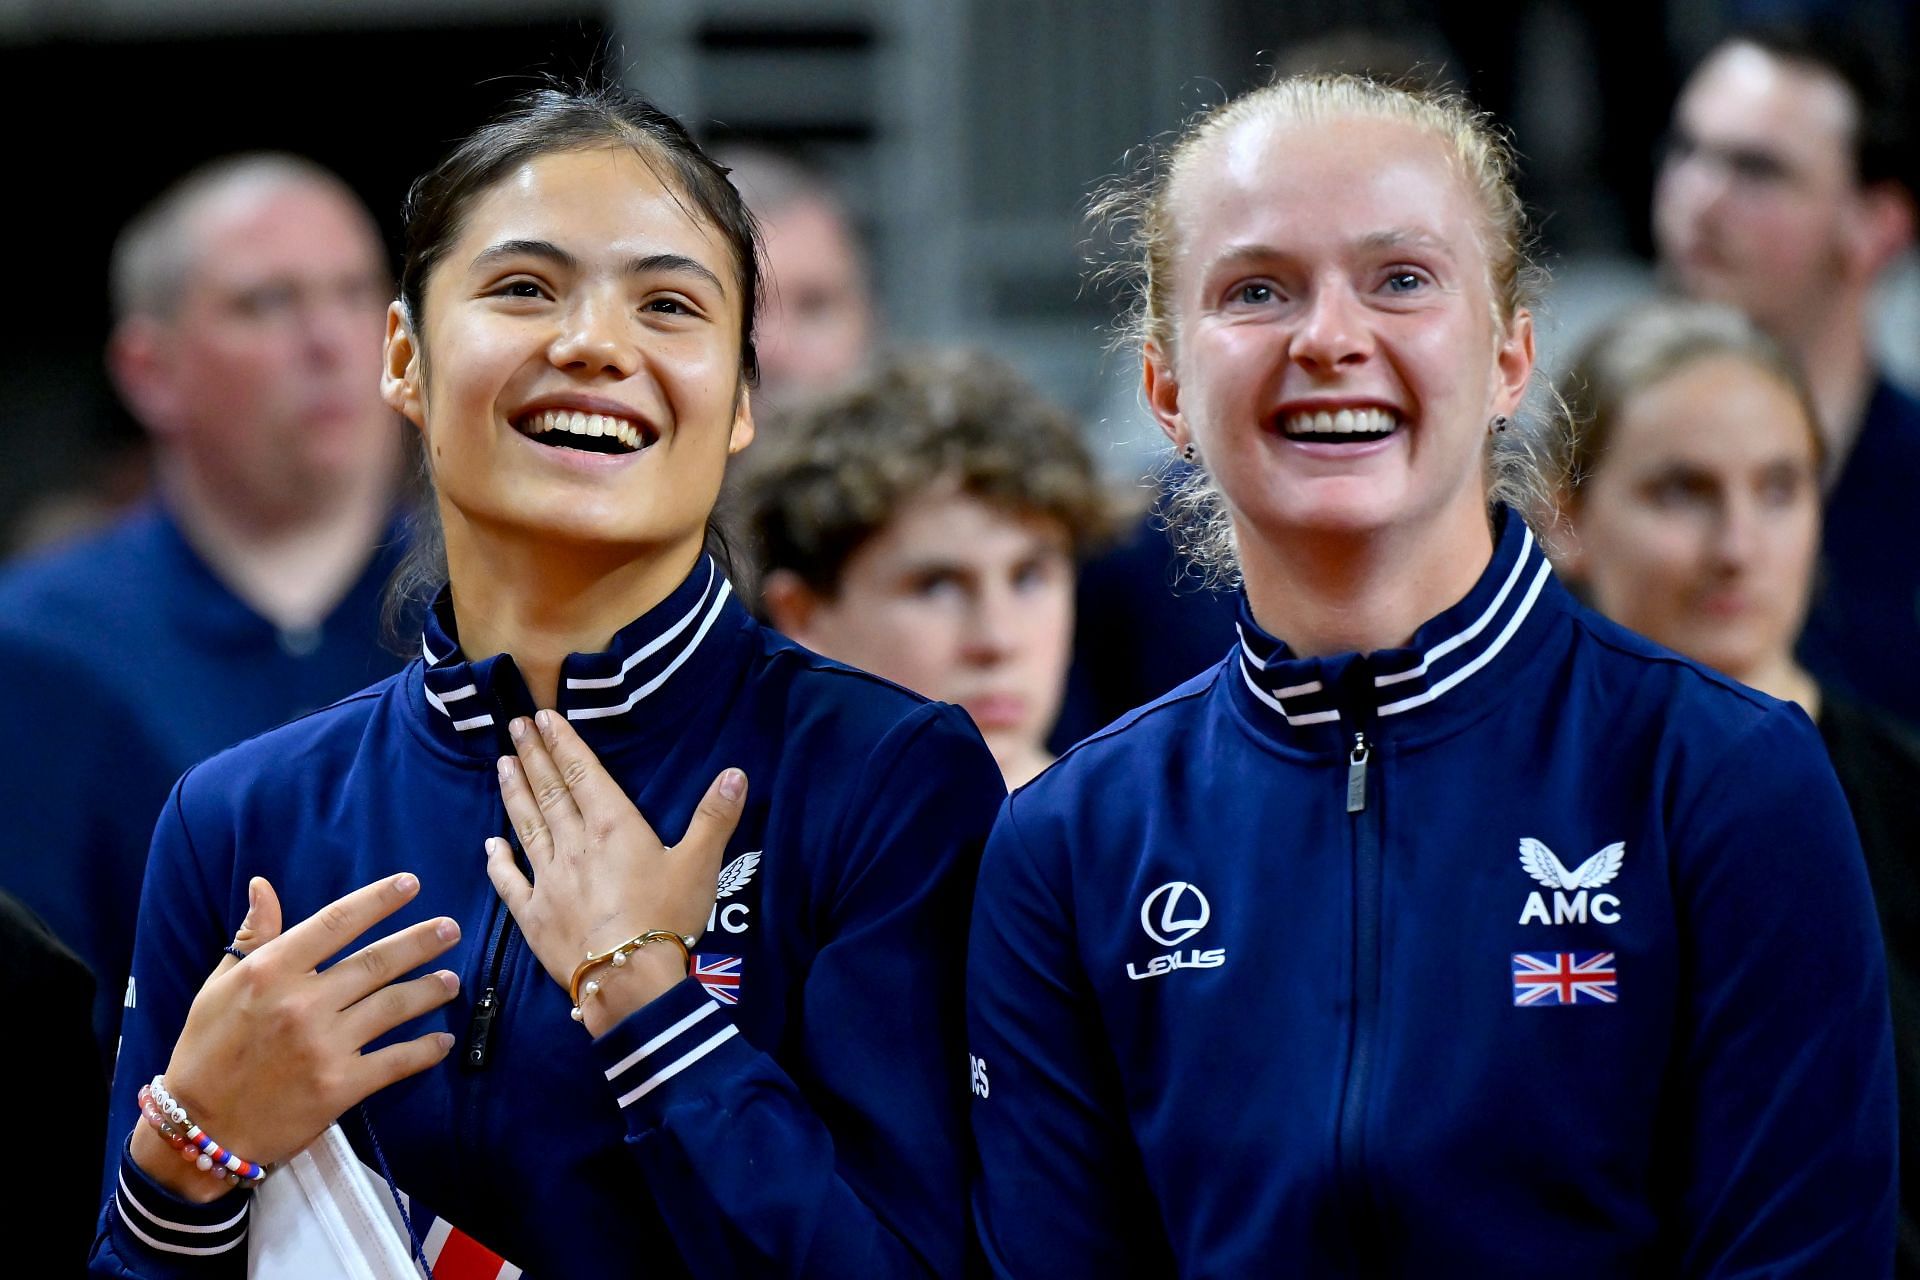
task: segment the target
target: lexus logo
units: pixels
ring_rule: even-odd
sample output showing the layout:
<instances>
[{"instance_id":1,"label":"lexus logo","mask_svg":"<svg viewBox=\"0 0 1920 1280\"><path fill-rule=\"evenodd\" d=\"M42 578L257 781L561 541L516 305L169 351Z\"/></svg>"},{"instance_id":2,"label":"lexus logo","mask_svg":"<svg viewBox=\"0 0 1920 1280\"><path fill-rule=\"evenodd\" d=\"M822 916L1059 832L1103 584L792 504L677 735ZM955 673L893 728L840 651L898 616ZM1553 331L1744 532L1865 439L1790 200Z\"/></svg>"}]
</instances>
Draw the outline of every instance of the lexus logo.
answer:
<instances>
[{"instance_id":1,"label":"lexus logo","mask_svg":"<svg viewBox=\"0 0 1920 1280\"><path fill-rule=\"evenodd\" d=\"M1204 894L1193 884L1182 880L1162 885L1149 894L1142 906L1140 915L1141 925L1150 938L1164 946L1176 947L1205 928L1210 918L1210 906Z\"/></svg>"}]
</instances>

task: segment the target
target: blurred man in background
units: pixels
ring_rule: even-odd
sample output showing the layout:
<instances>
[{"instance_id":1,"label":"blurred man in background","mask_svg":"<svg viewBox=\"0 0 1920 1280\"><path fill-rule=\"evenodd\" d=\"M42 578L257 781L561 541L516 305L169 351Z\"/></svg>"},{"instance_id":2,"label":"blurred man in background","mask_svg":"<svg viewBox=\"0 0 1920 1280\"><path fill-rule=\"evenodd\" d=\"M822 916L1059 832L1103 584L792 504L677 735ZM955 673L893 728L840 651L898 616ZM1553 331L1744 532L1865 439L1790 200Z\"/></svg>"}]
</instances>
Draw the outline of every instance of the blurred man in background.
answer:
<instances>
[{"instance_id":1,"label":"blurred man in background","mask_svg":"<svg viewBox=\"0 0 1920 1280\"><path fill-rule=\"evenodd\" d=\"M130 223L114 246L111 277L115 322L107 358L114 383L153 441L157 501L99 535L12 566L0 580L0 626L79 659L129 704L175 773L226 745L362 687L400 665L379 643L380 596L398 556L395 510L403 454L400 427L377 393L384 307L392 292L385 258L373 220L339 179L310 160L258 153L219 161L186 177Z\"/></svg>"},{"instance_id":2,"label":"blurred man in background","mask_svg":"<svg viewBox=\"0 0 1920 1280\"><path fill-rule=\"evenodd\" d=\"M172 778L214 751L363 687L401 664L379 644L382 590L397 560L401 427L377 394L388 273L375 226L351 193L329 172L294 156L253 155L218 162L186 178L130 223L115 246L111 274L116 320L107 361L122 396L153 439L157 500L101 533L13 565L0 578L0 685L24 727L0 753L0 795L26 824L0 856L0 887L31 906L95 974L93 1027L109 1064L117 1033L148 841Z\"/></svg>"},{"instance_id":3,"label":"blurred man in background","mask_svg":"<svg viewBox=\"0 0 1920 1280\"><path fill-rule=\"evenodd\" d=\"M770 282L757 340L761 379L756 407L809 398L841 387L865 366L874 349L875 309L867 255L842 199L828 180L791 158L769 150L740 146L721 150L718 155L762 229Z\"/></svg>"},{"instance_id":4,"label":"blurred man in background","mask_svg":"<svg viewBox=\"0 0 1920 1280\"><path fill-rule=\"evenodd\" d=\"M1663 269L1677 289L1692 297L1735 304L1800 362L1821 417L1830 489L1823 532L1822 570L1800 645L1801 660L1818 680L1920 725L1920 430L1920 400L1883 377L1870 352L1869 305L1874 282L1914 239L1914 204L1901 170L1906 163L1898 92L1867 51L1833 36L1759 31L1732 36L1712 51L1688 81L1675 109L1670 146L1657 183L1653 220Z\"/></svg>"}]
</instances>

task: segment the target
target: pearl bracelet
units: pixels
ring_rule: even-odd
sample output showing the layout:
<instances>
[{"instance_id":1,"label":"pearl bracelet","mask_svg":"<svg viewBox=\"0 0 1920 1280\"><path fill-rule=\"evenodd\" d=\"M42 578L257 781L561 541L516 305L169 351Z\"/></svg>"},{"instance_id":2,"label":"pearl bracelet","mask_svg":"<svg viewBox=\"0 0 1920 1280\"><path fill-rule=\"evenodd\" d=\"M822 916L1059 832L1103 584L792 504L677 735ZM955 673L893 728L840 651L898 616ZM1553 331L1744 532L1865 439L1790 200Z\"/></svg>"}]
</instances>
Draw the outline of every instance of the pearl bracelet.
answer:
<instances>
[{"instance_id":1,"label":"pearl bracelet","mask_svg":"<svg viewBox=\"0 0 1920 1280\"><path fill-rule=\"evenodd\" d=\"M142 1114L164 1140L199 1170L224 1179L254 1183L261 1181L268 1174L265 1167L230 1152L192 1122L186 1111L167 1090L162 1076L157 1076L138 1093Z\"/></svg>"},{"instance_id":2,"label":"pearl bracelet","mask_svg":"<svg viewBox=\"0 0 1920 1280\"><path fill-rule=\"evenodd\" d=\"M656 942L671 942L680 950L687 971L691 972L691 948L697 939L658 929L643 932L611 949L597 953L589 951L571 976L569 991L572 1002L571 1018L576 1021L583 1021L582 1003L600 991L600 981L592 979L583 980L590 971L602 964L610 964L614 967L624 967L630 955L641 947Z\"/></svg>"}]
</instances>

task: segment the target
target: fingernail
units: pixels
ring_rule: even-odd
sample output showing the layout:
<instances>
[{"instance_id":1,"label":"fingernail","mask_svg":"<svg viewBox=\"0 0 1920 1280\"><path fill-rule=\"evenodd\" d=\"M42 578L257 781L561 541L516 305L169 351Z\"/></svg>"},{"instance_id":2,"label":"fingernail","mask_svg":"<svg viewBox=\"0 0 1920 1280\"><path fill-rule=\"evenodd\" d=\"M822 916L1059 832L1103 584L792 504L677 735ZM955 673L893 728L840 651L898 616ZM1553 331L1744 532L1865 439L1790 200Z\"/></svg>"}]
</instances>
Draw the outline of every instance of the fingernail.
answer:
<instances>
[{"instance_id":1,"label":"fingernail","mask_svg":"<svg viewBox=\"0 0 1920 1280\"><path fill-rule=\"evenodd\" d=\"M497 770L502 780L510 780L512 773L512 757L502 756L497 760ZM516 737L522 736L516 733Z\"/></svg>"},{"instance_id":2,"label":"fingernail","mask_svg":"<svg viewBox=\"0 0 1920 1280\"><path fill-rule=\"evenodd\" d=\"M450 942L458 939L461 930L456 922L450 918L441 920L436 926L435 931L436 935L440 940Z\"/></svg>"},{"instance_id":3,"label":"fingernail","mask_svg":"<svg viewBox=\"0 0 1920 1280\"><path fill-rule=\"evenodd\" d=\"M500 851L498 847L500 840L498 837L489 837L483 843L484 850L489 857L497 855Z\"/></svg>"},{"instance_id":4,"label":"fingernail","mask_svg":"<svg viewBox=\"0 0 1920 1280\"><path fill-rule=\"evenodd\" d=\"M396 892L403 894L412 894L418 887L417 877L410 873L402 873L393 878L391 883Z\"/></svg>"},{"instance_id":5,"label":"fingernail","mask_svg":"<svg viewBox=\"0 0 1920 1280\"><path fill-rule=\"evenodd\" d=\"M543 734L550 734L553 728L553 712L544 709L537 712L535 719L538 726Z\"/></svg>"},{"instance_id":6,"label":"fingernail","mask_svg":"<svg viewBox=\"0 0 1920 1280\"><path fill-rule=\"evenodd\" d=\"M509 732L512 739L516 742L523 741L527 733L528 725L524 716L511 720L509 726Z\"/></svg>"},{"instance_id":7,"label":"fingernail","mask_svg":"<svg viewBox=\"0 0 1920 1280\"><path fill-rule=\"evenodd\" d=\"M450 1033L444 1032L434 1033L434 1038L443 1053L450 1050L454 1043L454 1038Z\"/></svg>"},{"instance_id":8,"label":"fingernail","mask_svg":"<svg viewBox=\"0 0 1920 1280\"><path fill-rule=\"evenodd\" d=\"M730 801L738 799L743 791L745 783L744 773L737 769L728 769L720 776L719 785L721 794Z\"/></svg>"},{"instance_id":9,"label":"fingernail","mask_svg":"<svg viewBox=\"0 0 1920 1280\"><path fill-rule=\"evenodd\" d=\"M459 989L459 980L457 975L451 971L442 970L437 975L443 984L450 993L456 993Z\"/></svg>"}]
</instances>

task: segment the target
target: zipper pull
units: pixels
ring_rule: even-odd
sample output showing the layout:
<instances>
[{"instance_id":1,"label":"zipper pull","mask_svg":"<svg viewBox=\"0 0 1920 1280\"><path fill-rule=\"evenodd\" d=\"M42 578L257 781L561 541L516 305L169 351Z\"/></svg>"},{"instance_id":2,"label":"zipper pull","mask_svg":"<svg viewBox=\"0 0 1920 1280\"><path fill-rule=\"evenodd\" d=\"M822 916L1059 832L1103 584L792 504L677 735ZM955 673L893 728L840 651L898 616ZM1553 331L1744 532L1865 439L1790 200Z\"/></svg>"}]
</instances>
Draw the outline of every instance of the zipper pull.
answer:
<instances>
[{"instance_id":1,"label":"zipper pull","mask_svg":"<svg viewBox=\"0 0 1920 1280\"><path fill-rule=\"evenodd\" d=\"M469 1042L466 1054L466 1063L469 1068L477 1069L486 1066L488 1055L488 1044L493 1020L497 1010L496 988L487 987L477 1005L470 1025Z\"/></svg>"},{"instance_id":2,"label":"zipper pull","mask_svg":"<svg viewBox=\"0 0 1920 1280\"><path fill-rule=\"evenodd\" d=\"M1366 771L1370 756L1370 747L1363 732L1356 732L1348 763L1346 801L1346 811L1350 814L1362 812L1366 805Z\"/></svg>"}]
</instances>

